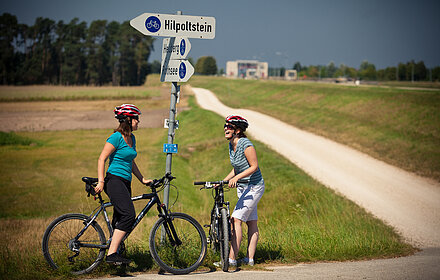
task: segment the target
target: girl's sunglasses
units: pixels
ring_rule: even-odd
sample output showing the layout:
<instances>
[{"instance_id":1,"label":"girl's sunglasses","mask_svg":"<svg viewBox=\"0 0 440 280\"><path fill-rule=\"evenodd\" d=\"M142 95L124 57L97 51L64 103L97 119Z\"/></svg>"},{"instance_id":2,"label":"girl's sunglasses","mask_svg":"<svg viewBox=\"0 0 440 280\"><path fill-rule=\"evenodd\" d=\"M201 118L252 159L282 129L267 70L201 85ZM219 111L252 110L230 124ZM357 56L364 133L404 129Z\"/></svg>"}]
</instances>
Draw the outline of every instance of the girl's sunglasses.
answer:
<instances>
[{"instance_id":1,"label":"girl's sunglasses","mask_svg":"<svg viewBox=\"0 0 440 280\"><path fill-rule=\"evenodd\" d=\"M137 120L139 120L139 116L133 116L130 118Z\"/></svg>"},{"instance_id":2,"label":"girl's sunglasses","mask_svg":"<svg viewBox=\"0 0 440 280\"><path fill-rule=\"evenodd\" d=\"M225 123L224 128L230 129L234 129L236 128L232 125L230 124L226 124Z\"/></svg>"}]
</instances>

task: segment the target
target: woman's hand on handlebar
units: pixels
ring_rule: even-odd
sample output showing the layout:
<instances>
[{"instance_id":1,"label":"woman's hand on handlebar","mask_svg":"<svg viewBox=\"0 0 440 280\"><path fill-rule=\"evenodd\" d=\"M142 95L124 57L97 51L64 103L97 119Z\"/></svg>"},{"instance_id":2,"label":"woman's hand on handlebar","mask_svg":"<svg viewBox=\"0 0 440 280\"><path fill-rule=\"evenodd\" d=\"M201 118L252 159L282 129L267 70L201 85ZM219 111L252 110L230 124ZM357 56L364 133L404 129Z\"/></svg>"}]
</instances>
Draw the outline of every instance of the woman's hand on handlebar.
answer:
<instances>
[{"instance_id":1,"label":"woman's hand on handlebar","mask_svg":"<svg viewBox=\"0 0 440 280\"><path fill-rule=\"evenodd\" d=\"M152 184L153 180L142 178L142 183L148 186L150 186Z\"/></svg>"},{"instance_id":2,"label":"woman's hand on handlebar","mask_svg":"<svg viewBox=\"0 0 440 280\"><path fill-rule=\"evenodd\" d=\"M98 183L94 189L96 194L98 194L102 192L104 188L104 182L98 182Z\"/></svg>"},{"instance_id":3,"label":"woman's hand on handlebar","mask_svg":"<svg viewBox=\"0 0 440 280\"><path fill-rule=\"evenodd\" d=\"M237 183L239 179L235 176L236 177L234 177L230 179L229 180L229 184L228 182L229 188L235 188L237 187Z\"/></svg>"}]
</instances>

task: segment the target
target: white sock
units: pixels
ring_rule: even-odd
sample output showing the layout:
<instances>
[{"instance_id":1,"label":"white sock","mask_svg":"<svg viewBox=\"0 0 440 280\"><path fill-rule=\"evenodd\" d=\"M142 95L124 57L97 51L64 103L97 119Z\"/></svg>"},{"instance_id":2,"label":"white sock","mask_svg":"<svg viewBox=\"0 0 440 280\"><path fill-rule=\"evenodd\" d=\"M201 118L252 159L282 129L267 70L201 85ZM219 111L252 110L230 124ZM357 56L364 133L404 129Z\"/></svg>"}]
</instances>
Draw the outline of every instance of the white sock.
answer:
<instances>
[{"instance_id":1,"label":"white sock","mask_svg":"<svg viewBox=\"0 0 440 280\"><path fill-rule=\"evenodd\" d=\"M230 258L229 259L229 263L231 264L235 264L236 262L237 261Z\"/></svg>"}]
</instances>

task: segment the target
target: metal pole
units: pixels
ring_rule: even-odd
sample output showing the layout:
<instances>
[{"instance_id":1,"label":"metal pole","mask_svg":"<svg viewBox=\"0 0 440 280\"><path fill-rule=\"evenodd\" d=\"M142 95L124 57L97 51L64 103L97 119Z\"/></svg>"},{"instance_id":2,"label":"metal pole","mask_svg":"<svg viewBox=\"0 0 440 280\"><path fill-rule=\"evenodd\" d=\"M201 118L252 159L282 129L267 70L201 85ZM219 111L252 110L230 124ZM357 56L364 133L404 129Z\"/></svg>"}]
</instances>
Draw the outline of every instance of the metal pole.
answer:
<instances>
[{"instance_id":1,"label":"metal pole","mask_svg":"<svg viewBox=\"0 0 440 280\"><path fill-rule=\"evenodd\" d=\"M179 94L180 90L180 86L176 82L172 82L171 92L170 107L169 117L168 140L167 144L173 144L175 133L175 119L177 111L176 110L177 98ZM164 172L171 174L172 160L172 153L167 153L166 158L166 171ZM164 197L164 203L167 207L168 206L169 198L169 182L165 182Z\"/></svg>"},{"instance_id":2,"label":"metal pole","mask_svg":"<svg viewBox=\"0 0 440 280\"><path fill-rule=\"evenodd\" d=\"M175 120L177 112L176 109L177 99L180 92L180 87L176 82L172 82L171 90L170 109L169 116L168 139L168 144L173 144L175 133ZM169 201L169 188L170 184L169 181L165 181L164 196L163 201L168 209ZM172 160L172 153L167 153L166 158L166 171L165 169L166 174L171 174ZM182 11L177 11L176 15L182 15ZM174 39L173 37L171 41L170 39L171 44L174 44Z\"/></svg>"}]
</instances>

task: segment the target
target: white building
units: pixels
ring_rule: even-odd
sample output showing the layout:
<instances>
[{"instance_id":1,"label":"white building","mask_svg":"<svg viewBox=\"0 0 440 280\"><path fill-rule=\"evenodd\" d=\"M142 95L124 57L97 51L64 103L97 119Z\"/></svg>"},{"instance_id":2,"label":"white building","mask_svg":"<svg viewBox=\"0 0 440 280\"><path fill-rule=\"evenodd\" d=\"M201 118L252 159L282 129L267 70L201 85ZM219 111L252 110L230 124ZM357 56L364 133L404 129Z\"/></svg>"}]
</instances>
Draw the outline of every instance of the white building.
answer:
<instances>
[{"instance_id":1,"label":"white building","mask_svg":"<svg viewBox=\"0 0 440 280\"><path fill-rule=\"evenodd\" d=\"M260 79L268 79L268 62L261 62L254 60L238 60L236 61L228 61L226 65L226 77L238 78L255 79L253 78Z\"/></svg>"}]
</instances>

